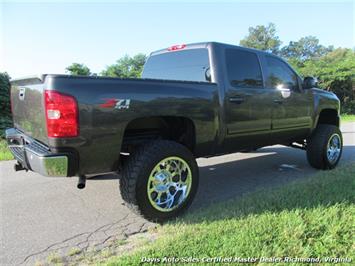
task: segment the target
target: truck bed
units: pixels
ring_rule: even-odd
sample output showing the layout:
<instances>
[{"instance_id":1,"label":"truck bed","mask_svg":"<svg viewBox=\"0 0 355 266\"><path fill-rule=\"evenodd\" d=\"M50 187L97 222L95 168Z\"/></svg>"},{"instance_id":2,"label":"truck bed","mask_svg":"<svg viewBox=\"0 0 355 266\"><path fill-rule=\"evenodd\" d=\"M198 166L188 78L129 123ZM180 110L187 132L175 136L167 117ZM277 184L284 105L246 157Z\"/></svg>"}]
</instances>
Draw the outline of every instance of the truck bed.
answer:
<instances>
[{"instance_id":1,"label":"truck bed","mask_svg":"<svg viewBox=\"0 0 355 266\"><path fill-rule=\"evenodd\" d=\"M134 120L157 115L166 117L187 116L197 125L196 140L198 144L196 148L196 153L208 153L216 134L215 118L217 114L218 98L218 92L216 83L185 81L146 79L128 79L101 77L91 77L46 74L28 78L13 80L11 94L14 124L19 131L45 145L51 150L68 151L81 155L86 160L80 160L78 171L86 174L111 171L116 168L124 135L127 134L126 127ZM44 101L44 90L54 91L72 96L76 99L78 105L79 135L73 138L53 138L47 136ZM150 125L153 132L155 125ZM93 164L93 160L101 161ZM134 134L139 133L131 130Z\"/></svg>"}]
</instances>

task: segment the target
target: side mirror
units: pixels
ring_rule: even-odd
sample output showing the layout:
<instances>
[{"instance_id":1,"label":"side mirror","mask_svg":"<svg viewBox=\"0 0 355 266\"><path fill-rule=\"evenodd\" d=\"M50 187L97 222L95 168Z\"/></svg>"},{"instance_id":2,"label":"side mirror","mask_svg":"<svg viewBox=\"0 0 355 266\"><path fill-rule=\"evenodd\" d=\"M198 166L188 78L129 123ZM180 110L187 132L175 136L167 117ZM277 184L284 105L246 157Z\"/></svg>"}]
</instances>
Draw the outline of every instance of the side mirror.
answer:
<instances>
[{"instance_id":1,"label":"side mirror","mask_svg":"<svg viewBox=\"0 0 355 266\"><path fill-rule=\"evenodd\" d=\"M303 81L303 89L309 89L318 87L318 82L317 78L311 77L305 77Z\"/></svg>"}]
</instances>

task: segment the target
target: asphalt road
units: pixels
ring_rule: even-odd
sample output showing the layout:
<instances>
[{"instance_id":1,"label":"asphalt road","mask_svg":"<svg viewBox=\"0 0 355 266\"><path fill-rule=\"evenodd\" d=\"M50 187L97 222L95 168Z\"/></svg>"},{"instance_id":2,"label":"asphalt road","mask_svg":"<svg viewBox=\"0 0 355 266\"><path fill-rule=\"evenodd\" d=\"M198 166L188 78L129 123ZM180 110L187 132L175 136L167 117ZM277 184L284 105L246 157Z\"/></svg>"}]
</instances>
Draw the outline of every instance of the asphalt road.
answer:
<instances>
[{"instance_id":1,"label":"asphalt road","mask_svg":"<svg viewBox=\"0 0 355 266\"><path fill-rule=\"evenodd\" d=\"M14 161L0 162L0 224L1 236L0 265L32 264L37 260L41 260L53 252L66 255L72 247L89 250L93 248L100 249L115 239L123 239L133 234L145 231L150 227L154 225L133 214L125 207L119 194L117 176L108 175L88 180L86 190L77 190L76 186L77 178L46 178L34 173L14 172L13 167ZM304 151L280 146L273 146L264 148L252 153L238 153L206 159L199 159L200 173L200 187L196 198L189 211L192 212L201 207L205 207L215 202L221 201L248 193L260 188L280 185L304 178L315 172L307 163ZM342 126L344 141L344 151L340 164L355 160L355 123L347 123Z\"/></svg>"}]
</instances>

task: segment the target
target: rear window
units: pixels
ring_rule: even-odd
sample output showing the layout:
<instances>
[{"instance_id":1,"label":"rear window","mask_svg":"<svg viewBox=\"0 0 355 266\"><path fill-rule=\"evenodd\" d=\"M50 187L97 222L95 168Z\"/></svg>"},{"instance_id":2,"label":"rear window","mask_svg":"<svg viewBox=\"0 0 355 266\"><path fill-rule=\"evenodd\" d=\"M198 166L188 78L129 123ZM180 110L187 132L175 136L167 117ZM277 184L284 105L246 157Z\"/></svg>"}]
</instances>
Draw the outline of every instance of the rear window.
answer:
<instances>
[{"instance_id":1,"label":"rear window","mask_svg":"<svg viewBox=\"0 0 355 266\"><path fill-rule=\"evenodd\" d=\"M142 78L162 79L173 80L196 81L210 82L210 71L208 51L207 49L190 49L176 52L169 52L161 54L156 55L149 57L146 63L142 74Z\"/></svg>"}]
</instances>

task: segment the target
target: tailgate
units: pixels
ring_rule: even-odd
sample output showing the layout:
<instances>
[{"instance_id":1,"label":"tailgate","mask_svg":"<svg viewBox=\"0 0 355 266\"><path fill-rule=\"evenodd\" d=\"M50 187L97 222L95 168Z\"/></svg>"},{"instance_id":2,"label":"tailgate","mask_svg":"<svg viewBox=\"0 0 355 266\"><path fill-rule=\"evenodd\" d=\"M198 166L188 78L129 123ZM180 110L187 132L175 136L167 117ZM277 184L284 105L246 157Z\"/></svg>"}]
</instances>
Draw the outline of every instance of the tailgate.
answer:
<instances>
[{"instance_id":1,"label":"tailgate","mask_svg":"<svg viewBox=\"0 0 355 266\"><path fill-rule=\"evenodd\" d=\"M45 114L44 113L44 102L43 98L44 86L44 76L38 76L29 78L14 80L11 81L11 97L12 111L14 126L23 132L27 135L32 137L42 142L47 144L48 140L47 138Z\"/></svg>"}]
</instances>

